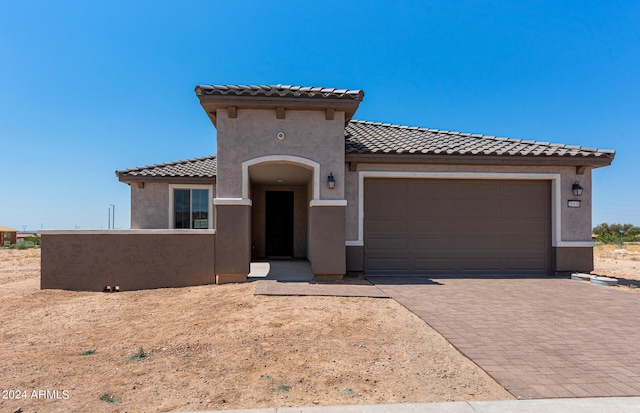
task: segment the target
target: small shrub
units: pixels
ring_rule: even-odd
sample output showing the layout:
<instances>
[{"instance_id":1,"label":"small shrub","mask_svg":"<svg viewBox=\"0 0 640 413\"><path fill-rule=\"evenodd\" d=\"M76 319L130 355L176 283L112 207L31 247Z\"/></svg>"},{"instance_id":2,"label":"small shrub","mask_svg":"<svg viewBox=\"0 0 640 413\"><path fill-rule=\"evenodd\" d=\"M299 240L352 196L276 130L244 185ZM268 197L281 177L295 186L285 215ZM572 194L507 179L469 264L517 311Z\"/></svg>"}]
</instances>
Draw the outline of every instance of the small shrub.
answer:
<instances>
[{"instance_id":1,"label":"small shrub","mask_svg":"<svg viewBox=\"0 0 640 413\"><path fill-rule=\"evenodd\" d=\"M120 400L112 395L107 394L109 393L103 393L100 397L99 399L104 402L112 404L118 403L117 402Z\"/></svg>"},{"instance_id":2,"label":"small shrub","mask_svg":"<svg viewBox=\"0 0 640 413\"><path fill-rule=\"evenodd\" d=\"M143 348L144 347L140 347L137 353L130 357L129 360L130 361L138 361L142 359L147 357L147 355Z\"/></svg>"},{"instance_id":3,"label":"small shrub","mask_svg":"<svg viewBox=\"0 0 640 413\"><path fill-rule=\"evenodd\" d=\"M353 389L349 388L344 388L343 390L342 388L342 393L349 396L353 396L354 392L353 393Z\"/></svg>"},{"instance_id":4,"label":"small shrub","mask_svg":"<svg viewBox=\"0 0 640 413\"><path fill-rule=\"evenodd\" d=\"M633 284L629 284L628 287L632 289L638 288L637 287L637 285Z\"/></svg>"},{"instance_id":5,"label":"small shrub","mask_svg":"<svg viewBox=\"0 0 640 413\"><path fill-rule=\"evenodd\" d=\"M92 355L96 354L96 349L89 349L91 350L87 350L79 354L82 356Z\"/></svg>"},{"instance_id":6,"label":"small shrub","mask_svg":"<svg viewBox=\"0 0 640 413\"><path fill-rule=\"evenodd\" d=\"M292 387L288 385L281 383L280 383L276 385L276 389L278 392L279 393L283 393L288 391L291 390Z\"/></svg>"}]
</instances>

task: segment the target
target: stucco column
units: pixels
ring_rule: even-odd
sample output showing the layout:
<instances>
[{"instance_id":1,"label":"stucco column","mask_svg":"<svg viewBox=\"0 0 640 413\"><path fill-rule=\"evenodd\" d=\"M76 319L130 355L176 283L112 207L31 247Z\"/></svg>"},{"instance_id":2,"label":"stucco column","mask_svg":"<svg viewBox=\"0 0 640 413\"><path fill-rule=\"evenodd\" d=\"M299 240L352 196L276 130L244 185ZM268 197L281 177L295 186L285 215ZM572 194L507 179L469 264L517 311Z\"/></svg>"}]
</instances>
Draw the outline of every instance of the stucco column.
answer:
<instances>
[{"instance_id":1,"label":"stucco column","mask_svg":"<svg viewBox=\"0 0 640 413\"><path fill-rule=\"evenodd\" d=\"M310 205L310 234L312 269L316 279L342 279L346 271L345 228L345 220L346 200L313 200Z\"/></svg>"},{"instance_id":2,"label":"stucco column","mask_svg":"<svg viewBox=\"0 0 640 413\"><path fill-rule=\"evenodd\" d=\"M250 271L251 252L250 247L251 227L250 223L251 209L251 200L237 198L214 198L216 217L216 240L215 263L216 283L221 284L233 282L245 282Z\"/></svg>"}]
</instances>

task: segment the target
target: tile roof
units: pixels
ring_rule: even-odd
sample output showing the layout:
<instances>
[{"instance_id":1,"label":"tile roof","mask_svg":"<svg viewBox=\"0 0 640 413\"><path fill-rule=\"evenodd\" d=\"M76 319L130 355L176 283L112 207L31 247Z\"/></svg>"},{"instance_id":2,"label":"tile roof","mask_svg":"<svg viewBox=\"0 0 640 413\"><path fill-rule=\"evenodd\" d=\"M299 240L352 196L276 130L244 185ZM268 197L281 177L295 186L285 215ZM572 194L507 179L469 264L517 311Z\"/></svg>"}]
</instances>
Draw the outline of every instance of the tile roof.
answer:
<instances>
[{"instance_id":1,"label":"tile roof","mask_svg":"<svg viewBox=\"0 0 640 413\"><path fill-rule=\"evenodd\" d=\"M116 175L120 178L135 177L172 177L189 178L193 177L202 178L215 178L217 171L217 164L216 155L204 157L152 165L116 171Z\"/></svg>"},{"instance_id":2,"label":"tile roof","mask_svg":"<svg viewBox=\"0 0 640 413\"><path fill-rule=\"evenodd\" d=\"M301 98L318 98L349 99L361 101L365 93L361 90L355 90L317 87L309 87L286 85L277 84L279 85L196 85L196 95L240 96L286 97Z\"/></svg>"},{"instance_id":3,"label":"tile roof","mask_svg":"<svg viewBox=\"0 0 640 413\"><path fill-rule=\"evenodd\" d=\"M503 156L568 157L614 158L615 151L590 148L574 145L556 144L547 142L490 136L433 129L395 125L386 123L352 120L345 129L345 149L347 154L413 154ZM123 181L130 177L140 178L144 177L159 178L214 178L217 173L217 164L216 155L152 165L116 171L116 175Z\"/></svg>"},{"instance_id":4,"label":"tile roof","mask_svg":"<svg viewBox=\"0 0 640 413\"><path fill-rule=\"evenodd\" d=\"M395 125L386 123L352 120L345 128L345 145L347 153L390 154L426 154L459 155L535 156L546 157L603 157L614 158L615 151L553 143L519 139L490 136L433 129Z\"/></svg>"}]
</instances>

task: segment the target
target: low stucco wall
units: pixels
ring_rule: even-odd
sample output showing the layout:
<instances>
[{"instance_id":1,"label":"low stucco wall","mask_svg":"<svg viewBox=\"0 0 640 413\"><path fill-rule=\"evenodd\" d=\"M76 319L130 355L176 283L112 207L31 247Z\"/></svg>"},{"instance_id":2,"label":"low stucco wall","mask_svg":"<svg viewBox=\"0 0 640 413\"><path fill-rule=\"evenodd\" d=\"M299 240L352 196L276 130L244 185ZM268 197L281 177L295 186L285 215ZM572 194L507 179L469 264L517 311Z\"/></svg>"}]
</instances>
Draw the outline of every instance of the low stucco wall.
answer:
<instances>
[{"instance_id":1,"label":"low stucco wall","mask_svg":"<svg viewBox=\"0 0 640 413\"><path fill-rule=\"evenodd\" d=\"M106 285L119 286L121 291L170 287L180 287L215 283L215 230L132 230L114 231L42 231L41 285L41 289L61 289L83 291L102 291Z\"/></svg>"}]
</instances>

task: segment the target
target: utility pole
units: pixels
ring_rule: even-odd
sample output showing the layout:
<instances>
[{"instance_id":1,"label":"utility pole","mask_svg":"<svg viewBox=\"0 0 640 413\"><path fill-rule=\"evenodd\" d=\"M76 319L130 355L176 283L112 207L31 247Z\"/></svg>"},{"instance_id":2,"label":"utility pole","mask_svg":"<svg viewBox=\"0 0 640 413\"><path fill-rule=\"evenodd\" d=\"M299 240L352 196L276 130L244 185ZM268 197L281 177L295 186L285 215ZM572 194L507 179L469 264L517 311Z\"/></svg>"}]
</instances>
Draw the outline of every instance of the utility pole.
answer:
<instances>
[{"instance_id":1,"label":"utility pole","mask_svg":"<svg viewBox=\"0 0 640 413\"><path fill-rule=\"evenodd\" d=\"M110 204L110 205L113 209L112 217L112 221L113 223L111 227L113 228L111 229L115 229L115 206L114 204Z\"/></svg>"},{"instance_id":2,"label":"utility pole","mask_svg":"<svg viewBox=\"0 0 640 413\"><path fill-rule=\"evenodd\" d=\"M108 211L108 229L111 229L111 209L109 206Z\"/></svg>"}]
</instances>

